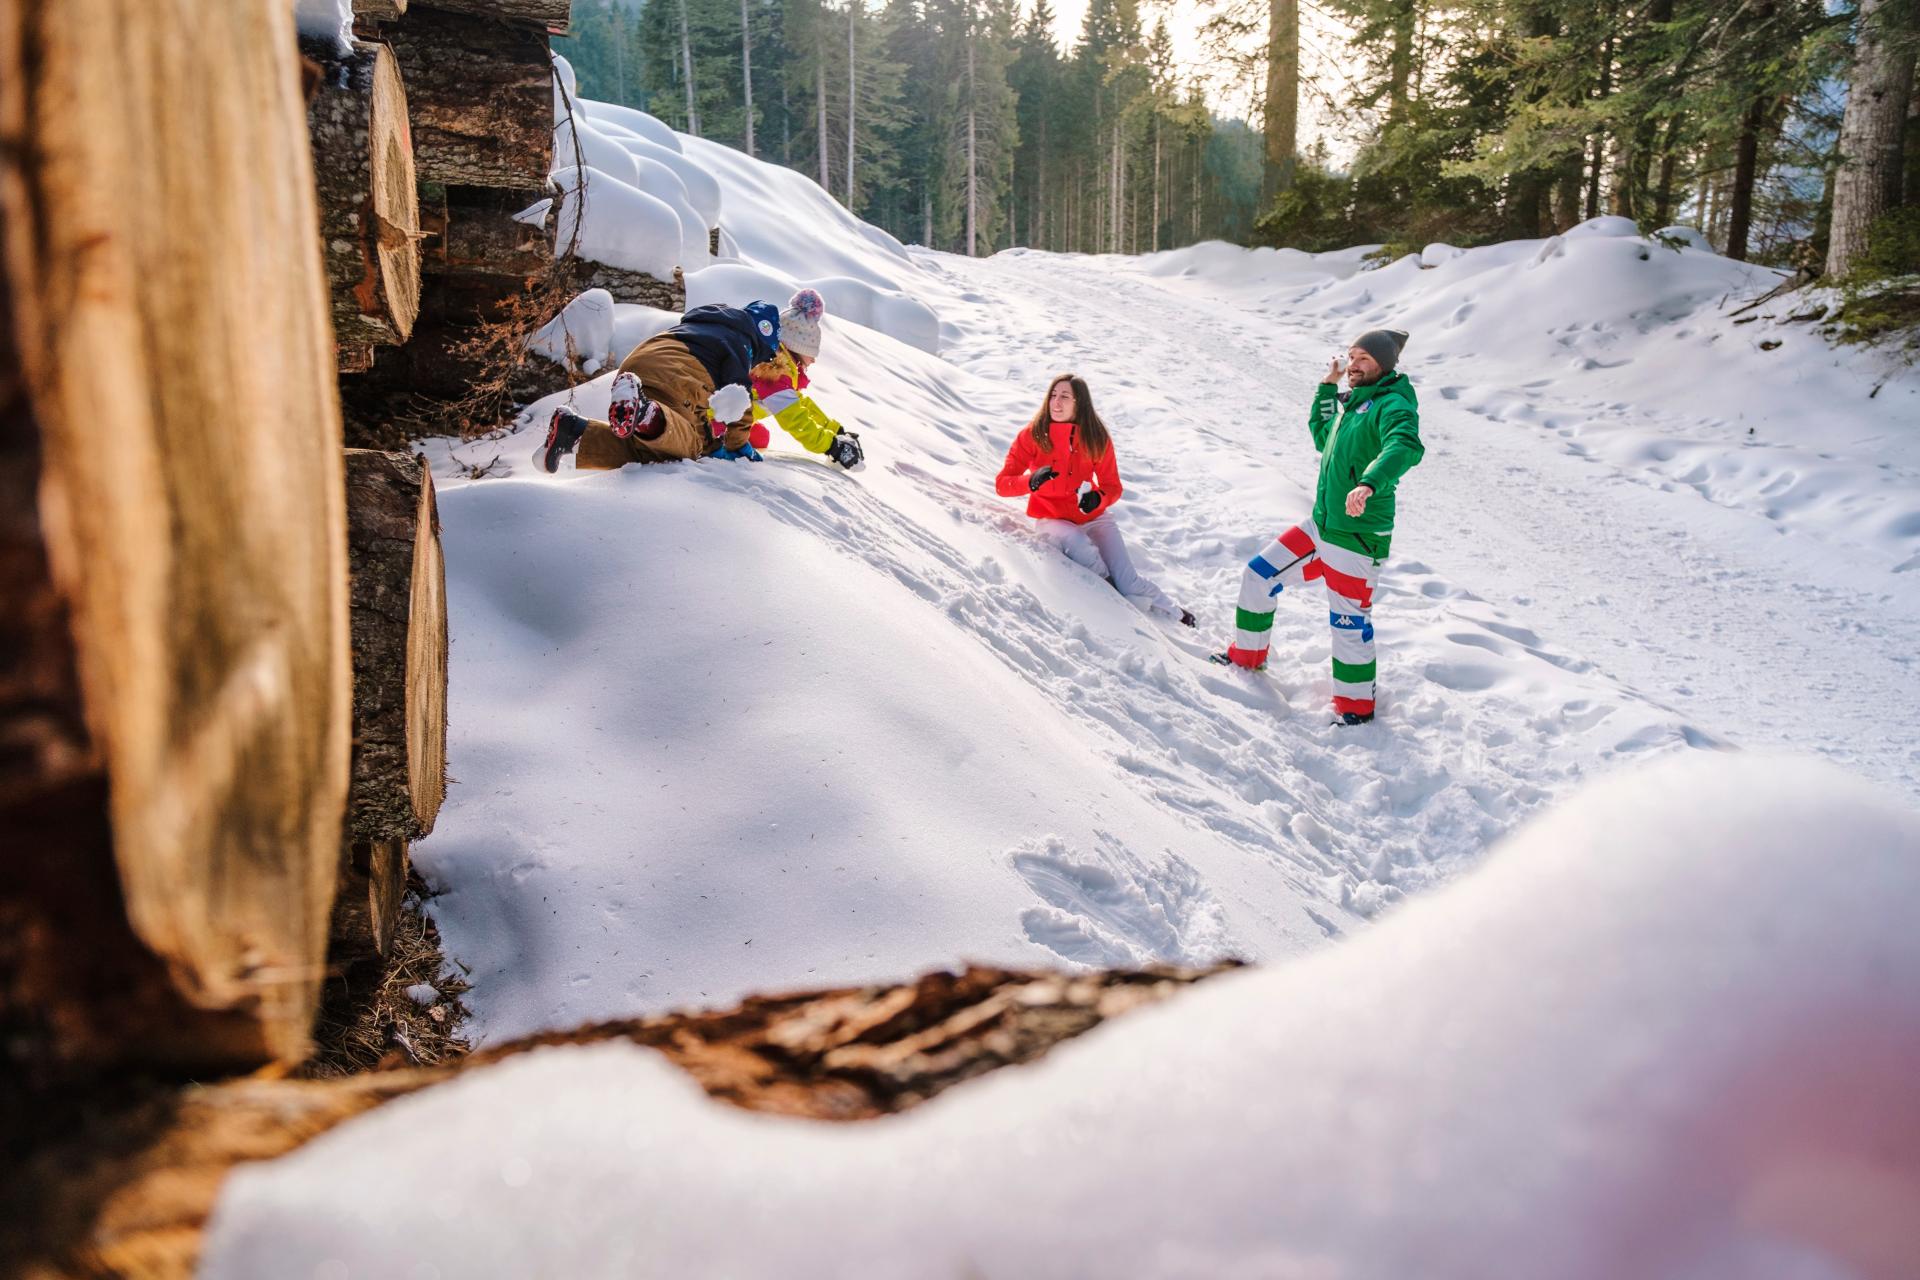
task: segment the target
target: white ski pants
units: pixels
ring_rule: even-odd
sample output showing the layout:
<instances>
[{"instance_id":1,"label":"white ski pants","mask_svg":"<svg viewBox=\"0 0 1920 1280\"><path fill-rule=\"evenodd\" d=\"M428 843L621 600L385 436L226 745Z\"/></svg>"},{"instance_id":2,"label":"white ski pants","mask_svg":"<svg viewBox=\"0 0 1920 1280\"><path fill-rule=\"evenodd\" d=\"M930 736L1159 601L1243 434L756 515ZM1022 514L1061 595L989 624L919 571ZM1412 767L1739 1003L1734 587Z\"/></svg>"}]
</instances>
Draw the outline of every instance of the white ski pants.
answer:
<instances>
[{"instance_id":1,"label":"white ski pants","mask_svg":"<svg viewBox=\"0 0 1920 1280\"><path fill-rule=\"evenodd\" d=\"M1181 610L1165 597L1157 585L1137 573L1118 525L1107 511L1084 524L1058 519L1040 519L1035 522L1042 535L1076 563L1108 578L1119 593L1141 610L1167 619L1179 619Z\"/></svg>"}]
</instances>

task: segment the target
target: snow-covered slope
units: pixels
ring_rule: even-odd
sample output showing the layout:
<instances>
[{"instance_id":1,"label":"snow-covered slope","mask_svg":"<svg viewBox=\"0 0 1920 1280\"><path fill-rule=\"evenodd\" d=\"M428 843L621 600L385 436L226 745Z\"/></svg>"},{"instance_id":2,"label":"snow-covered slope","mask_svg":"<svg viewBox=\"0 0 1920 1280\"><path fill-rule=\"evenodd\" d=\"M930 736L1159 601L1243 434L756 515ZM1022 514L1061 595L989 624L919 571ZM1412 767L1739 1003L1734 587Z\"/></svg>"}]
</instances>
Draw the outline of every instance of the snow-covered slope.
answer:
<instances>
[{"instance_id":1,"label":"snow-covered slope","mask_svg":"<svg viewBox=\"0 0 1920 1280\"><path fill-rule=\"evenodd\" d=\"M1606 222L1554 241L1449 251L1362 273L1362 249L1318 256L1207 245L1138 261L1010 253L983 262L907 250L847 217L807 179L687 137L670 139L719 184L741 259L696 272L714 300L741 303L827 270L914 305L851 323L830 298L817 398L864 439L870 461L854 475L801 456L543 476L522 462L558 401L603 414L608 375L535 407L512 437L432 449L442 485L453 645L449 804L418 851L448 952L472 970L475 1029L483 1039L798 986L898 977L964 959L1021 964L1284 959L1360 929L1383 908L1450 878L1517 822L1597 772L1668 751L1743 745L1816 751L1912 790L1920 746L1911 664L1920 622L1900 528L1868 513L1916 467L1916 442L1889 429L1914 380L1840 399L1871 357L1740 350L1714 295L1764 283L1750 268L1621 236ZM1245 558L1309 509L1315 462L1302 419L1327 355L1364 325L1405 320L1430 454L1403 486L1401 525L1379 599L1382 721L1356 733L1329 730L1326 615L1312 601L1280 608L1269 676L1213 668ZM1055 369L1086 373L1114 434L1128 493L1117 515L1146 571L1202 618L1197 634L1151 621L1036 538L1018 503L993 496L991 475ZM1832 450L1837 500L1778 512L1661 470L1685 448L1715 475ZM577 304L611 357L672 318L602 304ZM1816 393L1832 402L1799 436L1787 408ZM1733 430L1740 411L1777 445L1762 451ZM1668 367L1676 342L1727 354ZM941 356L929 353L919 311L940 316ZM1623 461L1588 442L1651 441Z\"/></svg>"},{"instance_id":2,"label":"snow-covered slope","mask_svg":"<svg viewBox=\"0 0 1920 1280\"><path fill-rule=\"evenodd\" d=\"M1497 851L1483 869L1312 959L1214 979L1170 1002L1109 1023L1031 1067L1005 1070L893 1120L841 1127L744 1113L710 1101L680 1072L630 1045L542 1050L382 1108L285 1159L233 1174L213 1219L202 1273L210 1280L284 1274L517 1276L1260 1277L1838 1280L1897 1280L1920 1258L1920 941L1920 817L1830 766L1699 755L1592 788Z\"/></svg>"}]
</instances>

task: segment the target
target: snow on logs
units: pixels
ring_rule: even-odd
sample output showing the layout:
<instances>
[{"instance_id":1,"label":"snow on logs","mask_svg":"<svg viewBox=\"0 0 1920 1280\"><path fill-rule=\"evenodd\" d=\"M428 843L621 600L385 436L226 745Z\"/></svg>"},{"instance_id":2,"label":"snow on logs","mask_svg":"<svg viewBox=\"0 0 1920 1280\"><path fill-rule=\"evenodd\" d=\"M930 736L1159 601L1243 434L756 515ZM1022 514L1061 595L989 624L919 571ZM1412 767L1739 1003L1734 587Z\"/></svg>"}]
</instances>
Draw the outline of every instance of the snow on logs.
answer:
<instances>
[{"instance_id":1,"label":"snow on logs","mask_svg":"<svg viewBox=\"0 0 1920 1280\"><path fill-rule=\"evenodd\" d=\"M354 353L369 346L399 344L409 337L420 307L420 218L406 96L397 61L385 45L356 41L343 56L306 39L302 50L323 69L308 112L326 266L332 287L334 330L344 368L359 363Z\"/></svg>"},{"instance_id":2,"label":"snow on logs","mask_svg":"<svg viewBox=\"0 0 1920 1280\"><path fill-rule=\"evenodd\" d=\"M552 66L546 29L415 5L387 34L406 82L417 175L424 182L526 190L543 188L552 162Z\"/></svg>"},{"instance_id":3,"label":"snow on logs","mask_svg":"<svg viewBox=\"0 0 1920 1280\"><path fill-rule=\"evenodd\" d=\"M353 733L352 778L334 930L334 958L387 950L406 876L406 844L430 832L445 794L447 666L448 638L444 572L434 487L424 461L408 453L352 449L346 451L347 534L353 669Z\"/></svg>"},{"instance_id":4,"label":"snow on logs","mask_svg":"<svg viewBox=\"0 0 1920 1280\"><path fill-rule=\"evenodd\" d=\"M228 1067L304 1057L320 984L348 776L349 689L343 485L335 366L295 31L289 5L262 0L197 8L188 34L171 8L123 0L64 0L52 5L0 5L0 340L19 368L0 378L5 437L31 500L5 507L8 583L0 607L0 739L36 744L13 756L0 800L8 853L0 870L0 978L10 1031L0 1056L46 1079L129 1061Z\"/></svg>"}]
</instances>

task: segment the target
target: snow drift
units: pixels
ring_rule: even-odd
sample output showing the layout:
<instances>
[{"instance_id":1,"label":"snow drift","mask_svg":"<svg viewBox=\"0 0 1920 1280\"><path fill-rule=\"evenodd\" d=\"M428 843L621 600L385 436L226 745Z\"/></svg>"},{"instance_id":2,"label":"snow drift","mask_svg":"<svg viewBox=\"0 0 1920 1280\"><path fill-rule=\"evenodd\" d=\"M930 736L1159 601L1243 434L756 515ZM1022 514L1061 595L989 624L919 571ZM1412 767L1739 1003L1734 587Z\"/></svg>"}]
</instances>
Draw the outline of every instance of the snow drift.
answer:
<instances>
[{"instance_id":1,"label":"snow drift","mask_svg":"<svg viewBox=\"0 0 1920 1280\"><path fill-rule=\"evenodd\" d=\"M1837 770L1801 761L1691 755L1594 786L1502 846L1481 869L1348 942L1300 962L1223 978L1102 1028L1029 1068L1005 1070L894 1120L840 1128L731 1111L646 1052L626 1046L545 1050L390 1105L279 1161L234 1174L214 1215L202 1274L215 1279L335 1267L347 1274L392 1273L420 1263L457 1275L1324 1276L1897 1277L1920 1259L1920 953L1920 818Z\"/></svg>"}]
</instances>

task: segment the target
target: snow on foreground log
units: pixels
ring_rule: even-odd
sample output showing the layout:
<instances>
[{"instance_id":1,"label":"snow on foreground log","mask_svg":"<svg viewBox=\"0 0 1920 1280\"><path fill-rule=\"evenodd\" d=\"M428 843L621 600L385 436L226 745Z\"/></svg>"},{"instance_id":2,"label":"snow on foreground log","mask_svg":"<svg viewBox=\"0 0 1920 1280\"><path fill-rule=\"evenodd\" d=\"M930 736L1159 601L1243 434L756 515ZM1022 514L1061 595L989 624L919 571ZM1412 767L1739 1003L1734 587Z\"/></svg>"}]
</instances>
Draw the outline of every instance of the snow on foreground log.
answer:
<instances>
[{"instance_id":1,"label":"snow on foreground log","mask_svg":"<svg viewBox=\"0 0 1920 1280\"><path fill-rule=\"evenodd\" d=\"M1698 754L1594 786L1509 841L1480 870L1347 943L1286 966L1224 977L1067 1046L1036 1067L995 1075L897 1119L848 1129L748 1114L716 1105L661 1059L626 1045L542 1050L380 1109L285 1159L234 1175L215 1214L202 1275L397 1274L424 1262L449 1275L1128 1276L1895 1276L1920 1257L1920 952L1920 817L1826 765Z\"/></svg>"}]
</instances>

